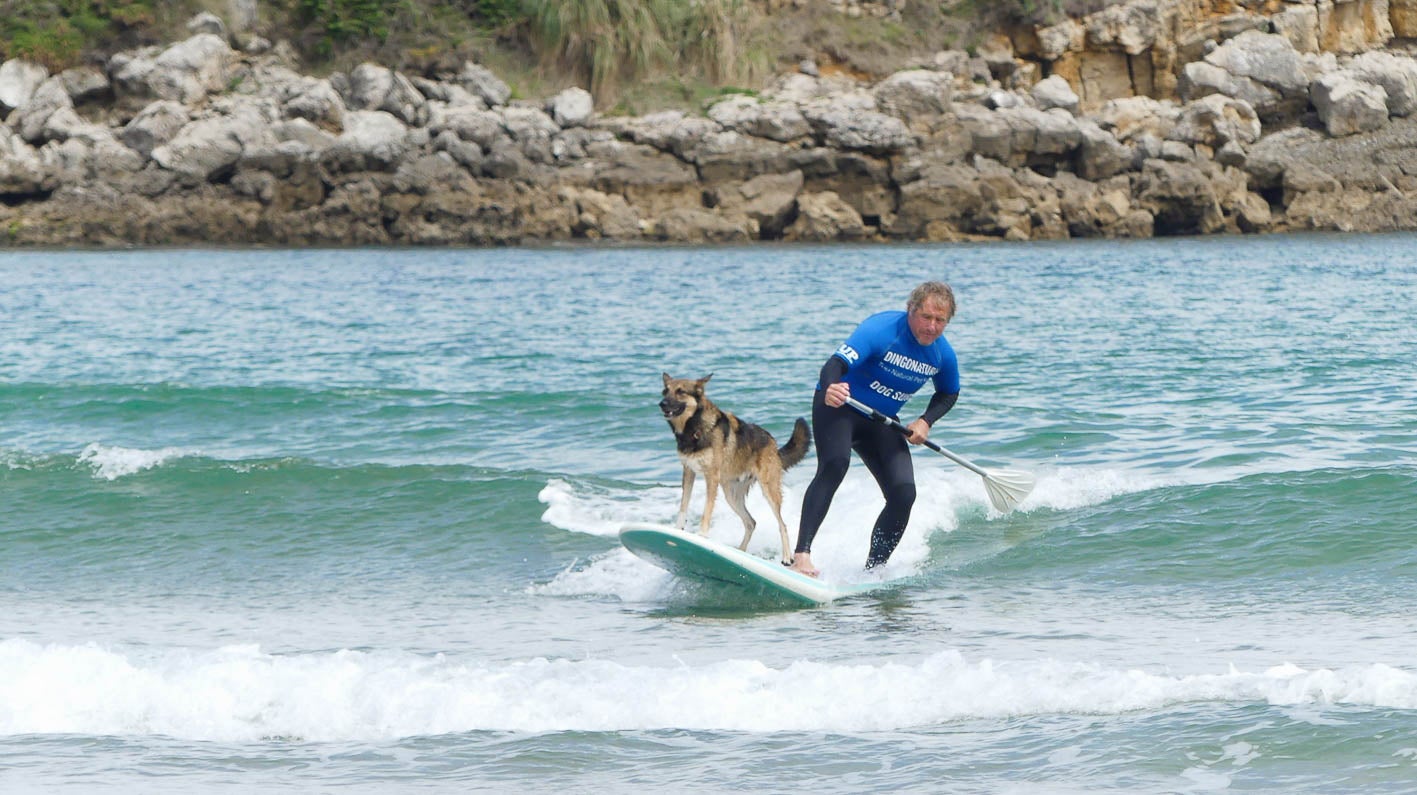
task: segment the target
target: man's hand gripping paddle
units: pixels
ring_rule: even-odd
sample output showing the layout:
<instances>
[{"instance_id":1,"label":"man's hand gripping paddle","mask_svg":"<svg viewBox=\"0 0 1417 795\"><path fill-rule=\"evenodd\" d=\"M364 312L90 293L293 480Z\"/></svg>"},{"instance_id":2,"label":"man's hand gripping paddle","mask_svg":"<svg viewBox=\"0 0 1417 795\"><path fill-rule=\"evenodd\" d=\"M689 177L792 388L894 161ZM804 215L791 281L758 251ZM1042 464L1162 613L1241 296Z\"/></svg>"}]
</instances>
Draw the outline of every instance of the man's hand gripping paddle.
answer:
<instances>
[{"instance_id":1,"label":"man's hand gripping paddle","mask_svg":"<svg viewBox=\"0 0 1417 795\"><path fill-rule=\"evenodd\" d=\"M987 471L927 439L923 444L960 465L974 472L983 478L986 491L993 506L1001 512L1009 512L1032 491L1035 484L1035 476L1026 472L1011 470L999 470ZM878 411L852 398L846 398L846 404L874 420L892 427L908 437L911 432L897 420Z\"/></svg>"}]
</instances>

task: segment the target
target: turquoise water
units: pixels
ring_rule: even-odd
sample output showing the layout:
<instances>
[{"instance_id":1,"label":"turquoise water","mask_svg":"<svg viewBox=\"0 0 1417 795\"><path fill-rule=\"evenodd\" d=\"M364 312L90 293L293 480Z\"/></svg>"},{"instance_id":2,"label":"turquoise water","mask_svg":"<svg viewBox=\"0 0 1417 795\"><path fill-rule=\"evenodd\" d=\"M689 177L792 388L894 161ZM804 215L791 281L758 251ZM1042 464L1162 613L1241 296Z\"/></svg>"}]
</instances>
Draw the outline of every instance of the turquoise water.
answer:
<instances>
[{"instance_id":1,"label":"turquoise water","mask_svg":"<svg viewBox=\"0 0 1417 795\"><path fill-rule=\"evenodd\" d=\"M0 789L8 792L415 791L476 792L736 791L903 792L1411 792L1417 785L1417 522L1409 504L1417 493L1417 237L1402 234L1010 245L503 250L0 252ZM680 471L657 405L661 375L706 376L718 403L784 437L808 403L820 363L867 313L897 306L921 278L949 279L961 306L947 334L961 355L964 394L931 438L985 466L1030 470L1039 486L1014 514L990 509L979 477L923 449L916 453L920 497L903 545L880 576L861 571L879 495L860 466L853 467L814 546L814 559L833 583L889 579L886 589L816 609L784 609L723 589L678 582L617 546L619 524L673 519ZM786 516L795 525L813 457L786 475ZM769 509L755 492L756 554L776 555ZM716 511L713 536L735 542L742 531L731 511Z\"/></svg>"}]
</instances>

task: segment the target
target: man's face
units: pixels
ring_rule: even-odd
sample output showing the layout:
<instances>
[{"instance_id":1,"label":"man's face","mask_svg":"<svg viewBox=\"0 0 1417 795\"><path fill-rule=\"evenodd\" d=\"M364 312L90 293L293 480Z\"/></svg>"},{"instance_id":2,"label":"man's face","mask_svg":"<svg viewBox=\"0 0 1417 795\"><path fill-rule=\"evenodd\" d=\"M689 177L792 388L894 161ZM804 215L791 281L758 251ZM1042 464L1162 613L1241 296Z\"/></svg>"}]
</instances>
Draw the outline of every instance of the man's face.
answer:
<instances>
[{"instance_id":1,"label":"man's face","mask_svg":"<svg viewBox=\"0 0 1417 795\"><path fill-rule=\"evenodd\" d=\"M908 311L908 322L911 330L917 341L922 345L930 345L940 337L949 321L950 313L947 305L932 296L927 298L917 307Z\"/></svg>"}]
</instances>

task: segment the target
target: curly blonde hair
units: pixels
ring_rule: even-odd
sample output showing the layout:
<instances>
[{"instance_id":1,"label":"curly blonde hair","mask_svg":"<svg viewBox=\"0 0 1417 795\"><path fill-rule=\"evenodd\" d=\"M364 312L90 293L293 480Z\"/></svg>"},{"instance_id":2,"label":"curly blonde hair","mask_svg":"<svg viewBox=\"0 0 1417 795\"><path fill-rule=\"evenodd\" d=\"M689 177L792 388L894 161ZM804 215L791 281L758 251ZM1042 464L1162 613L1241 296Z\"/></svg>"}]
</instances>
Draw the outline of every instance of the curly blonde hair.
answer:
<instances>
[{"instance_id":1,"label":"curly blonde hair","mask_svg":"<svg viewBox=\"0 0 1417 795\"><path fill-rule=\"evenodd\" d=\"M953 318L957 308L955 297L952 289L947 283L936 281L927 281L917 286L911 293L907 302L907 309L913 311L919 308L927 299L932 298L943 305L948 304L949 318Z\"/></svg>"}]
</instances>

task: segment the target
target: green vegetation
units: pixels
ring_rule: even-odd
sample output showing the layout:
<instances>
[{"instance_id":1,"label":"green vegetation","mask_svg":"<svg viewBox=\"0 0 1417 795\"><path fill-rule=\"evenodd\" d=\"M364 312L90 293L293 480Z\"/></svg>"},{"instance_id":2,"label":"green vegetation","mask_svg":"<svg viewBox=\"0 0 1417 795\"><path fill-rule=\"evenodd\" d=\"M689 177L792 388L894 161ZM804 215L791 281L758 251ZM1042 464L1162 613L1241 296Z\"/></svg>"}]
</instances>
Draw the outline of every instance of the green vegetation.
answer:
<instances>
[{"instance_id":1,"label":"green vegetation","mask_svg":"<svg viewBox=\"0 0 1417 795\"><path fill-rule=\"evenodd\" d=\"M337 46L369 39L384 41L388 36L388 4L377 0L297 0L297 13L302 22L313 26L317 33L315 48L324 58L333 55Z\"/></svg>"},{"instance_id":2,"label":"green vegetation","mask_svg":"<svg viewBox=\"0 0 1417 795\"><path fill-rule=\"evenodd\" d=\"M581 80L601 101L618 95L623 85L657 73L681 74L717 83L751 79L766 72L771 60L759 40L762 16L743 0L570 0L524 0L530 24L530 43L547 66L560 69Z\"/></svg>"},{"instance_id":3,"label":"green vegetation","mask_svg":"<svg viewBox=\"0 0 1417 795\"><path fill-rule=\"evenodd\" d=\"M155 0L0 0L0 60L22 57L57 69L77 63L85 52L104 39L117 40L130 31L152 26L156 19Z\"/></svg>"},{"instance_id":4,"label":"green vegetation","mask_svg":"<svg viewBox=\"0 0 1417 795\"><path fill-rule=\"evenodd\" d=\"M288 40L304 60L301 68L315 74L346 70L368 59L410 73L431 76L454 73L469 59L495 70L521 96L541 96L573 84L590 89L603 109L633 114L666 107L702 108L727 89L755 86L773 71L809 58L827 69L865 76L884 75L910 61L921 62L943 48L967 46L1004 25L1043 24L1093 11L1121 0L947 0L905 3L898 17L854 19L828 11L824 0L802 6L758 0L260 0L256 34L272 41ZM187 20L202 9L226 14L226 0L0 0L0 60L23 56L55 70L104 59L115 51L183 39Z\"/></svg>"}]
</instances>

